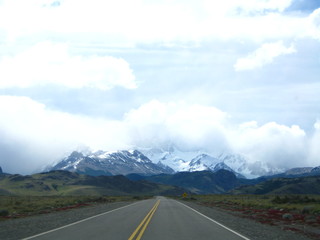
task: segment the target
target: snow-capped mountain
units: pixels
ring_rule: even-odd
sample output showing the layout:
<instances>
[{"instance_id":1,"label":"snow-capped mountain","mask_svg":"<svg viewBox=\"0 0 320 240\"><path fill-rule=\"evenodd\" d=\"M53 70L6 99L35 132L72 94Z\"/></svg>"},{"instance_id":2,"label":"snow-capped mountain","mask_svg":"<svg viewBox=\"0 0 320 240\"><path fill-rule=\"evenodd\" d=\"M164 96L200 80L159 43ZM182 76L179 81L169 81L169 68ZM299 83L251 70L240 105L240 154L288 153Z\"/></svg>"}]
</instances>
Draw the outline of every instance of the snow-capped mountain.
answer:
<instances>
[{"instance_id":1,"label":"snow-capped mountain","mask_svg":"<svg viewBox=\"0 0 320 240\"><path fill-rule=\"evenodd\" d=\"M215 166L219 163L219 159L213 157L206 154L201 154L199 155L198 155L189 162L189 170L187 171L195 171L210 170L214 170Z\"/></svg>"},{"instance_id":2,"label":"snow-capped mountain","mask_svg":"<svg viewBox=\"0 0 320 240\"><path fill-rule=\"evenodd\" d=\"M223 162L219 162L218 165L217 163L213 169L213 172L216 172L222 169L227 170L234 173L235 174L237 178L246 178L245 176L235 171L226 164Z\"/></svg>"},{"instance_id":3,"label":"snow-capped mountain","mask_svg":"<svg viewBox=\"0 0 320 240\"><path fill-rule=\"evenodd\" d=\"M113 152L99 151L92 153L83 153L75 151L61 161L57 164L52 167L50 167L46 170L65 170L74 172L83 173L90 175L126 175L131 173L135 173L145 175L151 175L163 173L173 173L174 171L170 168L161 164L156 164L154 163L144 155L140 152L136 150L132 150L128 151L124 150Z\"/></svg>"},{"instance_id":4,"label":"snow-capped mountain","mask_svg":"<svg viewBox=\"0 0 320 240\"><path fill-rule=\"evenodd\" d=\"M237 172L226 164L224 161L218 158L216 158L206 154L201 154L197 156L189 162L189 170L190 172L194 171L198 171L209 170L215 172L222 169L230 171L234 173L237 177L241 178L245 178L246 177Z\"/></svg>"},{"instance_id":5,"label":"snow-capped mountain","mask_svg":"<svg viewBox=\"0 0 320 240\"><path fill-rule=\"evenodd\" d=\"M168 166L177 172L186 171L198 171L207 170L216 171L220 169L228 170L233 172L239 177L253 178L266 175L271 175L283 172L286 169L277 169L265 164L258 161L250 161L240 154L226 153L219 154L209 153L200 150L198 151L182 151L172 146L165 149L157 148L143 149L139 149L142 153L146 155L149 159L155 163L160 163Z\"/></svg>"},{"instance_id":6,"label":"snow-capped mountain","mask_svg":"<svg viewBox=\"0 0 320 240\"><path fill-rule=\"evenodd\" d=\"M181 151L174 147L170 147L165 149L159 148L139 148L139 152L140 151L145 155L152 161L155 163L160 163L168 166L177 172L185 171L189 171L190 167L189 162L197 156L201 154L203 152L197 151ZM199 170L201 169L195 169L195 171Z\"/></svg>"}]
</instances>

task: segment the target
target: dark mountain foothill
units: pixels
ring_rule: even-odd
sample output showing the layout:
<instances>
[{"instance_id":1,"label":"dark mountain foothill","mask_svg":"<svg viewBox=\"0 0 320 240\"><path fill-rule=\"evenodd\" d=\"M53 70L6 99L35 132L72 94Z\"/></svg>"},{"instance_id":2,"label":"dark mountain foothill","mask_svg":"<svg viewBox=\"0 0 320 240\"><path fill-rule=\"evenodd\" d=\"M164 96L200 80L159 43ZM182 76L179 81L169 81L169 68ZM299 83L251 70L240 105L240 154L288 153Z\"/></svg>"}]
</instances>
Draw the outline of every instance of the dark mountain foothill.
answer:
<instances>
[{"instance_id":1,"label":"dark mountain foothill","mask_svg":"<svg viewBox=\"0 0 320 240\"><path fill-rule=\"evenodd\" d=\"M172 175L170 174L163 174L151 176L146 176L128 175L127 177L133 180L139 179L144 179L151 182L166 184L170 185L177 186L187 189L192 192L198 194L220 194L225 193L230 190L236 187L240 186L244 184L252 184L256 182L250 180L237 178L233 172L227 170L221 169L216 172L208 171L184 172L180 172Z\"/></svg>"}]
</instances>

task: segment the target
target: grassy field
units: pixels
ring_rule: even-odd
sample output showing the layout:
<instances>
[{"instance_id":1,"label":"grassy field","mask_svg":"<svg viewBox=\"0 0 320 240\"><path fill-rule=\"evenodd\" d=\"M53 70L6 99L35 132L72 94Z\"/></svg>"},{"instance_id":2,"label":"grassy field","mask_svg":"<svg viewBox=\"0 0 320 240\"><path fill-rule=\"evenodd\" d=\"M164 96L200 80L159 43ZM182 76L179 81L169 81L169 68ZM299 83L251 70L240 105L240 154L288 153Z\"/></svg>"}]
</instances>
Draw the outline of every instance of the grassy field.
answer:
<instances>
[{"instance_id":1,"label":"grassy field","mask_svg":"<svg viewBox=\"0 0 320 240\"><path fill-rule=\"evenodd\" d=\"M120 201L133 201L142 199L149 198L148 196L127 196L99 197L81 196L83 197L75 196L0 196L0 220L4 220L10 218L30 216L31 215L47 213L56 211L60 211L92 205L100 203L108 203Z\"/></svg>"},{"instance_id":2,"label":"grassy field","mask_svg":"<svg viewBox=\"0 0 320 240\"><path fill-rule=\"evenodd\" d=\"M320 195L196 195L185 198L185 200L196 201L202 204L220 207L224 206L225 207L229 205L234 207L245 208L251 207L258 209L281 209L285 210L290 211L308 212L316 214L320 214Z\"/></svg>"}]
</instances>

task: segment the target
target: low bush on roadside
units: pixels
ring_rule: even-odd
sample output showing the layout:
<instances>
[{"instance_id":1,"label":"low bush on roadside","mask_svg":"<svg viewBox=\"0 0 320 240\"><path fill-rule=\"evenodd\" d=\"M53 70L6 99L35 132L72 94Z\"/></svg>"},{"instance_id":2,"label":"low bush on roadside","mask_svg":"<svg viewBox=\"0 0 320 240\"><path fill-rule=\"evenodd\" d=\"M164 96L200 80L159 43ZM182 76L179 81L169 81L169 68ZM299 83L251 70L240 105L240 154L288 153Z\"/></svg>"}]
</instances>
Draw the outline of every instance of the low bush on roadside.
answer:
<instances>
[{"instance_id":1,"label":"low bush on roadside","mask_svg":"<svg viewBox=\"0 0 320 240\"><path fill-rule=\"evenodd\" d=\"M317 201L315 198L307 196L293 195L286 196L288 195L284 196L275 196L273 200L272 199L272 203L278 204L293 203L291 204L298 203L296 204L303 203L320 203L320 202L319 198Z\"/></svg>"},{"instance_id":2,"label":"low bush on roadside","mask_svg":"<svg viewBox=\"0 0 320 240\"><path fill-rule=\"evenodd\" d=\"M8 210L0 209L0 215L1 217L5 217L9 215L9 211Z\"/></svg>"}]
</instances>

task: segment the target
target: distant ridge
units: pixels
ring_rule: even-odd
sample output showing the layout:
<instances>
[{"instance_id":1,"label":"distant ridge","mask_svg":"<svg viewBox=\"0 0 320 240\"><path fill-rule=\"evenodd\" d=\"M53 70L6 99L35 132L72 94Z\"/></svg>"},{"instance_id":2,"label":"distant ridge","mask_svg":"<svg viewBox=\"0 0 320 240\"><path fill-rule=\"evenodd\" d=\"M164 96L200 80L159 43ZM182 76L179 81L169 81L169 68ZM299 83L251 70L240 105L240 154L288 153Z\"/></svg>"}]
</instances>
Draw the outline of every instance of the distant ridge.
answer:
<instances>
[{"instance_id":1,"label":"distant ridge","mask_svg":"<svg viewBox=\"0 0 320 240\"><path fill-rule=\"evenodd\" d=\"M293 168L286 171L282 173L268 176L263 176L259 178L262 178L266 179L281 178L294 178L301 177L316 176L320 176L320 166L316 167L309 167Z\"/></svg>"},{"instance_id":2,"label":"distant ridge","mask_svg":"<svg viewBox=\"0 0 320 240\"><path fill-rule=\"evenodd\" d=\"M275 178L267 180L255 185L249 186L242 186L231 191L230 193L235 194L320 194L320 176L306 176L308 177L285 178Z\"/></svg>"}]
</instances>

